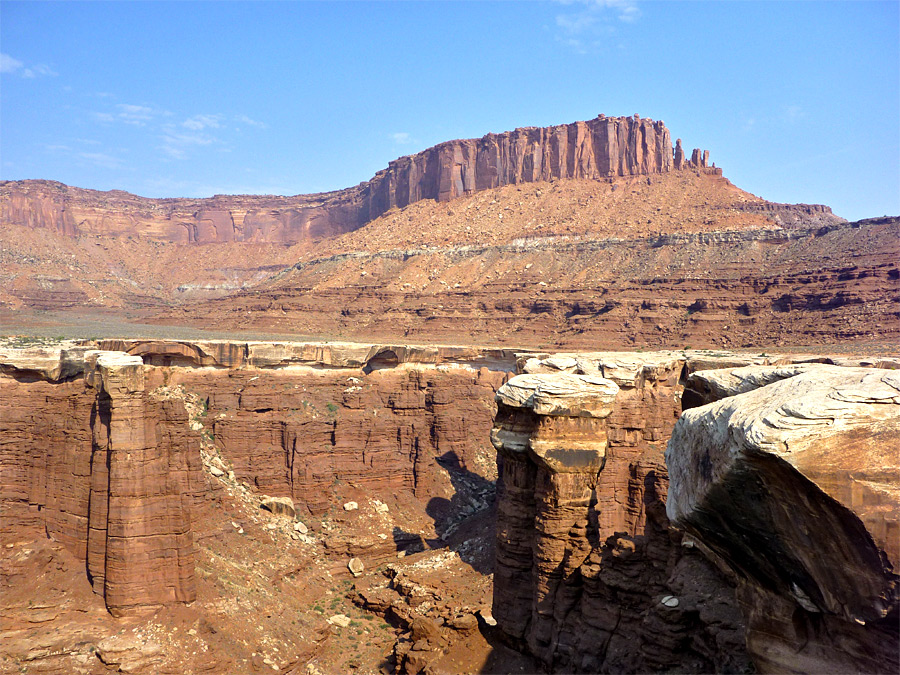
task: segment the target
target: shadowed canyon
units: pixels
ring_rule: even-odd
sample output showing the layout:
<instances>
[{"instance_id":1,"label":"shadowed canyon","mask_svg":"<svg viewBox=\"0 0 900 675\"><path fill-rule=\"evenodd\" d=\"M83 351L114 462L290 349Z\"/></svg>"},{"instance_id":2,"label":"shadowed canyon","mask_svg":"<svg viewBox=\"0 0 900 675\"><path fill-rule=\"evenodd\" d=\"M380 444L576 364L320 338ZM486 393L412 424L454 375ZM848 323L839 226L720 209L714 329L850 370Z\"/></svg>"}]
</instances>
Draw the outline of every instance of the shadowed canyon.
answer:
<instances>
[{"instance_id":1,"label":"shadowed canyon","mask_svg":"<svg viewBox=\"0 0 900 675\"><path fill-rule=\"evenodd\" d=\"M893 673L900 669L900 269L900 217L848 222L823 205L771 203L733 186L703 149L687 152L661 121L601 115L589 121L450 141L398 160L357 187L315 195L152 199L33 180L0 183L0 322L0 556L0 672L17 673L638 673Z\"/></svg>"}]
</instances>

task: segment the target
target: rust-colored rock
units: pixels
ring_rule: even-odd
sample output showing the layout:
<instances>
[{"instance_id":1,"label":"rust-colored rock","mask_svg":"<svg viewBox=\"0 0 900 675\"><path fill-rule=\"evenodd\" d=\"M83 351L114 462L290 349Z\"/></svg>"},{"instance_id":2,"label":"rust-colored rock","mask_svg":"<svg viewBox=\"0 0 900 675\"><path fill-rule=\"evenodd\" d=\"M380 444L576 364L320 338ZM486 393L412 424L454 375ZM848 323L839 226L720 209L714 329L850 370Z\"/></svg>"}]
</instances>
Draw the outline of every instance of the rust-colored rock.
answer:
<instances>
[{"instance_id":1,"label":"rust-colored rock","mask_svg":"<svg viewBox=\"0 0 900 675\"><path fill-rule=\"evenodd\" d=\"M493 614L501 630L554 671L562 672L644 672L669 669L704 672L746 667L741 626L732 584L693 548L683 548L680 534L670 530L664 511L667 481L659 445L673 425L678 412L679 376L684 361L672 353L637 355L602 353L523 360L528 370L544 373L513 378L498 393L498 412L491 438L498 450L498 513ZM583 382L577 406L571 404L572 378ZM564 463L545 461L548 448L570 460ZM602 415L581 416L584 410L603 411ZM589 389L594 389L595 401L585 404ZM560 392L558 402L542 401Z\"/></svg>"},{"instance_id":2,"label":"rust-colored rock","mask_svg":"<svg viewBox=\"0 0 900 675\"><path fill-rule=\"evenodd\" d=\"M104 193L70 187L47 181L7 181L0 184L3 222L35 228L46 228L64 236L89 235L122 236L133 235L158 241L197 243L242 241L292 243L329 236L355 229L395 207L403 207L426 198L445 202L459 196L504 185L562 178L599 178L660 173L672 170L673 157L670 135L663 122L635 117L608 118L602 115L592 120L544 128L530 127L474 139L450 141L394 161L368 181L352 188L328 193L290 197L217 196L209 199L147 199L116 190ZM103 216L111 209L116 215L111 219Z\"/></svg>"}]
</instances>

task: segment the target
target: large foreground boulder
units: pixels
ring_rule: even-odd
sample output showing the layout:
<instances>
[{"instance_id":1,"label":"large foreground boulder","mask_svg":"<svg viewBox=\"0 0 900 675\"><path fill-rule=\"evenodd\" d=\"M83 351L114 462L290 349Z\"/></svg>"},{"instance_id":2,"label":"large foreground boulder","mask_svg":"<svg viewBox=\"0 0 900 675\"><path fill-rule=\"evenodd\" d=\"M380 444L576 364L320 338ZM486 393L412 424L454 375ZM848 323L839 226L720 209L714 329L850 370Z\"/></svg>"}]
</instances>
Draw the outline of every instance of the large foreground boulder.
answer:
<instances>
[{"instance_id":1,"label":"large foreground boulder","mask_svg":"<svg viewBox=\"0 0 900 675\"><path fill-rule=\"evenodd\" d=\"M740 387L718 386L725 398L684 412L674 429L666 454L670 480L667 514L731 567L740 579L739 596L747 622L748 650L761 672L850 673L898 672L898 564L900 557L900 373L888 370L818 366L789 372L740 374ZM743 392L728 396L728 390Z\"/></svg>"}]
</instances>

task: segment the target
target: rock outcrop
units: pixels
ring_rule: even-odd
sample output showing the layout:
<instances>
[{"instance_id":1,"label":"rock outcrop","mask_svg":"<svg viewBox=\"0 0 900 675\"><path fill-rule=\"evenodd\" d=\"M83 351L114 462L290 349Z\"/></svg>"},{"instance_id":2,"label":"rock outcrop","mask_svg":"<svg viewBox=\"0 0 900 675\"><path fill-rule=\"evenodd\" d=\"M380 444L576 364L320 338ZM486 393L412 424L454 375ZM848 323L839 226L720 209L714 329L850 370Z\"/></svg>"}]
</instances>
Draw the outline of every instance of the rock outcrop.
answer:
<instances>
[{"instance_id":1,"label":"rock outcrop","mask_svg":"<svg viewBox=\"0 0 900 675\"><path fill-rule=\"evenodd\" d=\"M115 615L144 611L174 602L189 602L195 597L191 514L198 489L200 459L196 441L188 431L185 408L151 398L145 390L143 360L120 352L86 351L78 363L71 359L71 350L57 350L57 360L69 368L67 381L52 383L60 368L47 368L47 355L30 371L23 370L27 355L18 358L19 369L31 376L0 379L3 400L2 435L4 527L40 529L63 543L83 561L96 592L104 597L108 610Z\"/></svg>"},{"instance_id":2,"label":"rock outcrop","mask_svg":"<svg viewBox=\"0 0 900 675\"><path fill-rule=\"evenodd\" d=\"M395 207L403 207L424 199L445 201L474 192L510 184L543 181L558 178L599 178L656 174L673 170L673 151L669 132L663 122L634 117L608 117L601 115L593 120L543 128L529 127L475 139L448 141L416 154L397 159L370 180L355 187L327 193L289 197L217 196L207 199L146 199L120 191L100 192L75 188L48 181L7 181L0 184L3 223L47 229L62 235L134 236L159 241L190 243L228 242L232 241L294 243L330 236L355 229ZM707 155L695 150L689 168L706 170Z\"/></svg>"},{"instance_id":3,"label":"rock outcrop","mask_svg":"<svg viewBox=\"0 0 900 675\"><path fill-rule=\"evenodd\" d=\"M516 376L497 392L498 411L491 440L498 451L498 512L493 614L503 632L555 672L647 672L652 671L707 672L744 669L748 663L742 646L743 632L732 585L677 532L671 529L665 514L667 479L660 446L679 413L679 377L684 363L672 353L646 354L597 354L525 359L522 366L533 373Z\"/></svg>"},{"instance_id":4,"label":"rock outcrop","mask_svg":"<svg viewBox=\"0 0 900 675\"><path fill-rule=\"evenodd\" d=\"M736 573L747 630L748 651L762 672L896 672L900 666L898 623L900 616L900 479L896 454L900 443L900 379L893 370L847 368L825 365L810 365L798 368L741 368L729 372L695 373L707 384L696 388L714 402L685 411L675 428L666 453L671 481L667 511L672 520L687 530Z\"/></svg>"},{"instance_id":5,"label":"rock outcrop","mask_svg":"<svg viewBox=\"0 0 900 675\"><path fill-rule=\"evenodd\" d=\"M458 514L485 511L491 499L494 466L488 438L494 413L493 398L515 364L514 352L468 347L423 347L387 345L135 341L105 341L103 345L120 351L91 350L76 343L0 349L0 460L3 466L0 505L8 531L41 532L62 543L83 562L93 586L113 614L135 613L172 603L189 602L194 598L195 499L211 490L207 483L215 477L265 493L307 515L321 516L336 504L373 495L411 494L434 523L424 534L437 545ZM325 546L333 557L360 557L367 567L393 558L399 550L424 544L422 534L397 531L391 539L360 540L333 534ZM202 447L209 474L204 484L201 473Z\"/></svg>"}]
</instances>

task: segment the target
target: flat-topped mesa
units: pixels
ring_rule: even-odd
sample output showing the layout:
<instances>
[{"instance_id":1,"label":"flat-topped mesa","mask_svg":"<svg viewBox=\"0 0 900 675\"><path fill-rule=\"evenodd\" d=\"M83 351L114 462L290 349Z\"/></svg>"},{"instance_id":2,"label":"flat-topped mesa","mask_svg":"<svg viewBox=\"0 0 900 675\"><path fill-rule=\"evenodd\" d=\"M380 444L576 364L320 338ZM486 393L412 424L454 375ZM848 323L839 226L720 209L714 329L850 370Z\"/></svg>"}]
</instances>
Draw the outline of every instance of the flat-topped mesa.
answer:
<instances>
[{"instance_id":1,"label":"flat-topped mesa","mask_svg":"<svg viewBox=\"0 0 900 675\"><path fill-rule=\"evenodd\" d=\"M543 181L561 178L595 179L670 172L675 167L670 134L664 122L641 118L637 115L629 117L608 117L601 115L592 120L548 127L527 127L500 134L489 134L479 139L455 140L440 144L417 154L395 160L363 187L369 217L374 218L391 208L404 206L426 198L445 201L481 190L512 184Z\"/></svg>"},{"instance_id":2,"label":"flat-topped mesa","mask_svg":"<svg viewBox=\"0 0 900 675\"><path fill-rule=\"evenodd\" d=\"M395 160L371 179L352 188L314 195L279 196L221 195L206 199L148 199L116 190L104 192L74 188L50 181L9 181L0 183L2 223L52 230L63 235L137 236L149 240L181 243L244 242L292 244L353 231L392 209L427 199L442 201L505 185L561 179L598 179L666 173L680 168L720 174L721 170L708 166L708 151L693 150L692 160L686 161L679 142L673 153L670 133L663 122L639 117L608 117L600 115L592 120L548 127L525 127L476 139L453 140Z\"/></svg>"}]
</instances>

